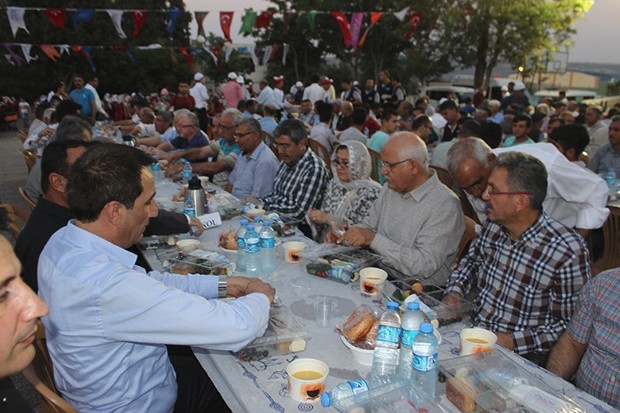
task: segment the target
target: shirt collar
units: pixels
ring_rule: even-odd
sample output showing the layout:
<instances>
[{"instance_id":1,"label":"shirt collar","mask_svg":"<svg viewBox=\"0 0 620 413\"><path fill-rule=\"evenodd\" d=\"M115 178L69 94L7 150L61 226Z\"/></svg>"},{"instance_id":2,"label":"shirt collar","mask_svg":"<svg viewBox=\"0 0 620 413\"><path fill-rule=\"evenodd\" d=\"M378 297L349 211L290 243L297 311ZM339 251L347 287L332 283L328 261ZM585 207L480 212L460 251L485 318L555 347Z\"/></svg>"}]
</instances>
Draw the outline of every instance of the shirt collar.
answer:
<instances>
[{"instance_id":1,"label":"shirt collar","mask_svg":"<svg viewBox=\"0 0 620 413\"><path fill-rule=\"evenodd\" d=\"M74 220L70 220L67 224L66 231L66 238L72 240L75 244L79 244L83 248L87 248L93 251L98 256L104 255L112 258L129 268L133 268L137 259L136 255L100 237L75 225Z\"/></svg>"}]
</instances>

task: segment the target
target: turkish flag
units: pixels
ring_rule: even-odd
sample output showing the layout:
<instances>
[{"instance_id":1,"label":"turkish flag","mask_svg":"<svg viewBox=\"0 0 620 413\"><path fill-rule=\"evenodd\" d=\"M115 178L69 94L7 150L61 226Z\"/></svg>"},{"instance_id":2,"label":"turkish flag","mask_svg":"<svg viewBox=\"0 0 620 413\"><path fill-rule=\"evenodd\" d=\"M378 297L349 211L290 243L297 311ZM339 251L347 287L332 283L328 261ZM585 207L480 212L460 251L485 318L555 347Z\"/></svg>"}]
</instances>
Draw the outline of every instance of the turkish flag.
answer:
<instances>
[{"instance_id":1,"label":"turkish flag","mask_svg":"<svg viewBox=\"0 0 620 413\"><path fill-rule=\"evenodd\" d=\"M255 22L254 27L255 29L261 28L268 29L270 22L272 19L275 13L275 11L264 11L260 13Z\"/></svg>"},{"instance_id":2,"label":"turkish flag","mask_svg":"<svg viewBox=\"0 0 620 413\"><path fill-rule=\"evenodd\" d=\"M184 46L182 46L178 48L184 56L189 66L192 67L194 64L194 62L186 47Z\"/></svg>"},{"instance_id":3,"label":"turkish flag","mask_svg":"<svg viewBox=\"0 0 620 413\"><path fill-rule=\"evenodd\" d=\"M336 12L332 11L331 14L335 19L340 28L343 35L344 41L345 46L349 45L352 40L352 37L350 31L350 27L348 22L343 12Z\"/></svg>"},{"instance_id":4,"label":"turkish flag","mask_svg":"<svg viewBox=\"0 0 620 413\"><path fill-rule=\"evenodd\" d=\"M231 43L233 42L230 33L231 24L234 13L235 12L228 12L220 11L220 25L223 32L225 38Z\"/></svg>"},{"instance_id":5,"label":"turkish flag","mask_svg":"<svg viewBox=\"0 0 620 413\"><path fill-rule=\"evenodd\" d=\"M147 10L135 10L131 13L131 17L135 25L135 27L133 33L133 38L137 38L140 33L142 29L147 16L148 12Z\"/></svg>"},{"instance_id":6,"label":"turkish flag","mask_svg":"<svg viewBox=\"0 0 620 413\"><path fill-rule=\"evenodd\" d=\"M64 29L65 25L66 9L62 8L47 8L45 13L48 20L51 23L55 26Z\"/></svg>"},{"instance_id":7,"label":"turkish flag","mask_svg":"<svg viewBox=\"0 0 620 413\"><path fill-rule=\"evenodd\" d=\"M409 19L409 24L410 22L411 27L408 31L405 36L406 38L410 38L418 26L422 18L422 13L418 12L413 12L415 13L412 13Z\"/></svg>"}]
</instances>

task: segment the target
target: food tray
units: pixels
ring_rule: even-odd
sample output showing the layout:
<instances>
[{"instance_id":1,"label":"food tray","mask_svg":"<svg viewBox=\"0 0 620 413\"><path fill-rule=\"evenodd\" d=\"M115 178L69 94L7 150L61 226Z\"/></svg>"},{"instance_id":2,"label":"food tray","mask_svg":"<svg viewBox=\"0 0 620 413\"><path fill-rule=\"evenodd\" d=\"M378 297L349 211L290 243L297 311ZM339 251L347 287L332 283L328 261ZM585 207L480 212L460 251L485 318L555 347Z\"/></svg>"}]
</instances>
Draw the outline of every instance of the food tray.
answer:
<instances>
[{"instance_id":1,"label":"food tray","mask_svg":"<svg viewBox=\"0 0 620 413\"><path fill-rule=\"evenodd\" d=\"M445 291L443 288L432 285L424 285L422 293L415 293L419 299L422 307L427 306L433 312L426 315L431 319L437 318L440 326L446 325L466 319L468 322L474 313L474 305L466 300L461 299L458 306L454 307L449 307L441 302ZM409 296L414 294L411 285L401 281L392 281L387 283L381 293L383 301L393 301L398 302L401 306L405 306L405 302Z\"/></svg>"},{"instance_id":2,"label":"food tray","mask_svg":"<svg viewBox=\"0 0 620 413\"><path fill-rule=\"evenodd\" d=\"M237 357L241 360L248 361L269 357L303 351L306 347L306 342L311 338L311 334L303 329L304 328L287 307L279 302L274 302L271 307L269 320L267 329L264 335L256 339L237 353Z\"/></svg>"},{"instance_id":3,"label":"food tray","mask_svg":"<svg viewBox=\"0 0 620 413\"><path fill-rule=\"evenodd\" d=\"M176 243L179 239L179 235L168 235L162 236L152 235L154 236L143 237L139 243L139 247L143 250L155 249L162 248L175 248Z\"/></svg>"},{"instance_id":4,"label":"food tray","mask_svg":"<svg viewBox=\"0 0 620 413\"><path fill-rule=\"evenodd\" d=\"M585 413L585 410L574 401L551 388L542 379L526 370L500 351L496 349L492 351L440 361L438 367L438 373L440 384L437 389L439 396L445 395L450 402L463 413L476 413L480 412L491 413L499 412L522 413Z\"/></svg>"},{"instance_id":5,"label":"food tray","mask_svg":"<svg viewBox=\"0 0 620 413\"><path fill-rule=\"evenodd\" d=\"M228 259L225 255L211 251L197 250L187 253L175 250L173 251L162 251L161 249L156 251L157 256L165 270L171 273L184 275L191 274L220 275L233 275L235 268L235 264Z\"/></svg>"}]
</instances>

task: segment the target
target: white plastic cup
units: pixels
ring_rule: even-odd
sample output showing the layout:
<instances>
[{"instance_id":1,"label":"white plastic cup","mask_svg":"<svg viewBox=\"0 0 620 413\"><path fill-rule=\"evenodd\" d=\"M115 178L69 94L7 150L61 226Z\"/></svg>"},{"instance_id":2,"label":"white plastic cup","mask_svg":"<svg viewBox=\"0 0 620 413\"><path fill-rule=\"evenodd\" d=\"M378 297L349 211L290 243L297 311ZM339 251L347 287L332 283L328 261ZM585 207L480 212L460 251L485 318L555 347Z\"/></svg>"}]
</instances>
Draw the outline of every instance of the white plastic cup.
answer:
<instances>
[{"instance_id":1,"label":"white plastic cup","mask_svg":"<svg viewBox=\"0 0 620 413\"><path fill-rule=\"evenodd\" d=\"M287 367L288 381L288 389L290 397L294 400L301 402L313 402L319 400L320 396L325 390L325 385L327 377L329 373L329 368L326 363L316 359L306 358L293 360Z\"/></svg>"},{"instance_id":2,"label":"white plastic cup","mask_svg":"<svg viewBox=\"0 0 620 413\"><path fill-rule=\"evenodd\" d=\"M366 295L373 296L377 295L378 291L384 288L388 276L387 272L379 268L373 267L368 267L360 270L360 290L362 294Z\"/></svg>"},{"instance_id":3,"label":"white plastic cup","mask_svg":"<svg viewBox=\"0 0 620 413\"><path fill-rule=\"evenodd\" d=\"M337 303L335 298L327 296L317 296L314 303L316 318L317 325L322 328L328 327L335 314Z\"/></svg>"},{"instance_id":4,"label":"white plastic cup","mask_svg":"<svg viewBox=\"0 0 620 413\"><path fill-rule=\"evenodd\" d=\"M491 331L478 327L466 328L461 331L460 336L460 356L475 354L493 350L498 337Z\"/></svg>"},{"instance_id":5,"label":"white plastic cup","mask_svg":"<svg viewBox=\"0 0 620 413\"><path fill-rule=\"evenodd\" d=\"M299 241L291 241L283 244L285 255L285 261L291 263L298 263L301 261L301 257L298 254L303 251L306 247L306 243Z\"/></svg>"}]
</instances>

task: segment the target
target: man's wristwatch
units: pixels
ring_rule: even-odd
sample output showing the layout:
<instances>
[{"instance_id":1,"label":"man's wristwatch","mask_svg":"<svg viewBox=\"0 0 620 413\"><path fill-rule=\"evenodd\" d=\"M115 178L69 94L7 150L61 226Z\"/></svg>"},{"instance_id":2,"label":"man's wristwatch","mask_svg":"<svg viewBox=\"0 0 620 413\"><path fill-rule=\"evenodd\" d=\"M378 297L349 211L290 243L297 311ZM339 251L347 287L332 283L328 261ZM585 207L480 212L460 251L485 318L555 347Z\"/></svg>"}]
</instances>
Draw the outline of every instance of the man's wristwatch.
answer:
<instances>
[{"instance_id":1,"label":"man's wristwatch","mask_svg":"<svg viewBox=\"0 0 620 413\"><path fill-rule=\"evenodd\" d=\"M223 275L219 275L218 286L218 298L225 298L227 295L227 276Z\"/></svg>"}]
</instances>

